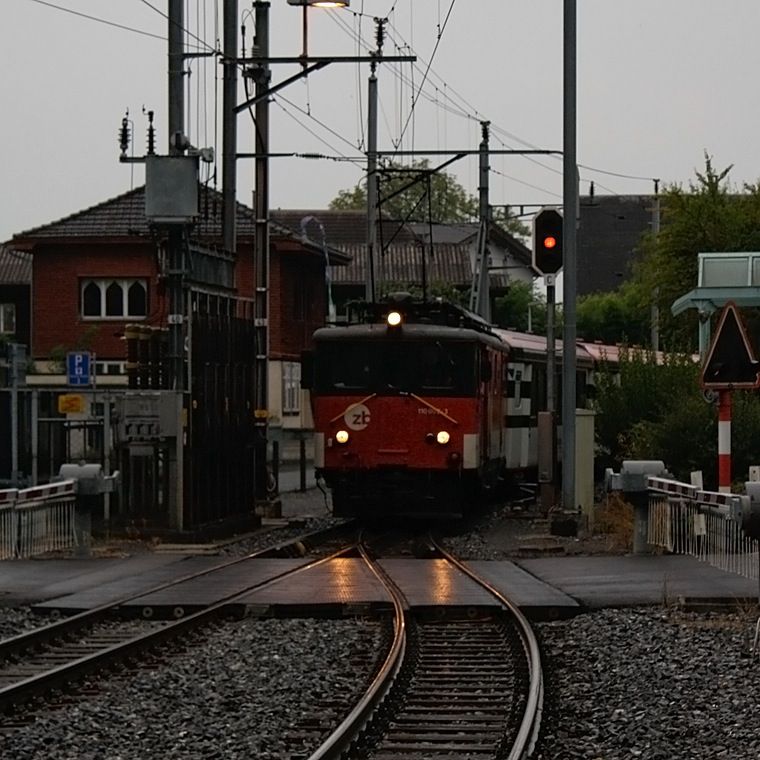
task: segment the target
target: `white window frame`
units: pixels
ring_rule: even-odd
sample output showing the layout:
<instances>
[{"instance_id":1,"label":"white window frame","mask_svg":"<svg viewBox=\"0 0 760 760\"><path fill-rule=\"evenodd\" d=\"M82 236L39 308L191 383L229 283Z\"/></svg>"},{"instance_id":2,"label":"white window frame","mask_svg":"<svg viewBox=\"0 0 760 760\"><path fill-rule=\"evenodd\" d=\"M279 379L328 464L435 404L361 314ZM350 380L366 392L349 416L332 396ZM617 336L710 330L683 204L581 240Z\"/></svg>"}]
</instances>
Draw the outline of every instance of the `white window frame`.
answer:
<instances>
[{"instance_id":1,"label":"white window frame","mask_svg":"<svg viewBox=\"0 0 760 760\"><path fill-rule=\"evenodd\" d=\"M282 411L283 415L298 415L301 411L301 364L297 362L282 361Z\"/></svg>"},{"instance_id":2,"label":"white window frame","mask_svg":"<svg viewBox=\"0 0 760 760\"><path fill-rule=\"evenodd\" d=\"M83 320L102 321L142 320L147 318L149 289L147 279L143 278L87 278L80 280L80 315ZM129 314L129 288L136 283L142 285L145 291L146 314ZM122 293L123 315L106 315L106 294L109 287L114 283L120 286ZM100 290L100 315L84 315L84 304L85 290L93 282Z\"/></svg>"},{"instance_id":3,"label":"white window frame","mask_svg":"<svg viewBox=\"0 0 760 760\"><path fill-rule=\"evenodd\" d=\"M15 334L17 321L16 316L16 304L11 302L4 303L0 303L0 334Z\"/></svg>"}]
</instances>

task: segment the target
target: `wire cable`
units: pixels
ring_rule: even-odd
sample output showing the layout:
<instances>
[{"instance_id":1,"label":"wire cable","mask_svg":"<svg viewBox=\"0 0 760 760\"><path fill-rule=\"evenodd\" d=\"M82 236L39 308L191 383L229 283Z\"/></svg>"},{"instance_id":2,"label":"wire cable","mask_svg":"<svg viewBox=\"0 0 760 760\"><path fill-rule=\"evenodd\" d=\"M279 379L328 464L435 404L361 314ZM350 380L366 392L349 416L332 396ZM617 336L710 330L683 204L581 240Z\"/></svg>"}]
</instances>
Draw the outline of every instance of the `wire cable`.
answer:
<instances>
[{"instance_id":1,"label":"wire cable","mask_svg":"<svg viewBox=\"0 0 760 760\"><path fill-rule=\"evenodd\" d=\"M220 54L220 51L210 45L204 40L197 36L181 25L177 25L179 29L199 43L209 51ZM169 20L169 16L163 11L156 7L147 0L139 0L145 5L153 10L167 20Z\"/></svg>"},{"instance_id":2,"label":"wire cable","mask_svg":"<svg viewBox=\"0 0 760 760\"><path fill-rule=\"evenodd\" d=\"M132 27L109 21L105 19L80 12L54 4L45 0L29 0L32 2L90 20L110 26L160 40L166 42L166 37L148 32Z\"/></svg>"}]
</instances>

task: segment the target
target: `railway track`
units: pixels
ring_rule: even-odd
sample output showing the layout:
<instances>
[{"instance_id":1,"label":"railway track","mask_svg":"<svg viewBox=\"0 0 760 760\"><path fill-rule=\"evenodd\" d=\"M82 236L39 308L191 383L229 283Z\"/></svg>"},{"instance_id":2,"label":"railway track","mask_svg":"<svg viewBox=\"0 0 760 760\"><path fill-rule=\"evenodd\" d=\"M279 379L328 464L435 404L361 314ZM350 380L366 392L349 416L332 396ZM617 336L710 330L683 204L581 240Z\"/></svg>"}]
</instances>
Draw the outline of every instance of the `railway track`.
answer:
<instances>
[{"instance_id":1,"label":"railway track","mask_svg":"<svg viewBox=\"0 0 760 760\"><path fill-rule=\"evenodd\" d=\"M0 715L56 690L68 688L93 672L97 672L115 663L127 661L168 641L196 633L222 616L226 607L239 597L251 591L341 555L346 551L346 538L341 539L339 530L331 529L298 537L240 558L225 561L211 568L188 574L101 606L0 641ZM140 597L217 572L236 564L253 561L262 557L304 555L306 548L313 551L322 540L340 547L321 559L304 559L304 563L264 582L259 582L219 600L214 604L194 614L170 622L124 620L119 613L122 606ZM343 529L350 531L353 527L346 523Z\"/></svg>"},{"instance_id":2,"label":"railway track","mask_svg":"<svg viewBox=\"0 0 760 760\"><path fill-rule=\"evenodd\" d=\"M361 700L331 736L312 755L310 760L334 760L360 757L375 760L436 760L440 758L506 758L513 760L530 757L538 736L543 698L543 679L537 642L529 624L517 607L487 582L431 541L434 550L498 599L504 611L475 617L471 612L463 619L436 620L421 616L408 615L402 593L363 547L362 556L386 587L394 605L394 637L385 661Z\"/></svg>"}]
</instances>

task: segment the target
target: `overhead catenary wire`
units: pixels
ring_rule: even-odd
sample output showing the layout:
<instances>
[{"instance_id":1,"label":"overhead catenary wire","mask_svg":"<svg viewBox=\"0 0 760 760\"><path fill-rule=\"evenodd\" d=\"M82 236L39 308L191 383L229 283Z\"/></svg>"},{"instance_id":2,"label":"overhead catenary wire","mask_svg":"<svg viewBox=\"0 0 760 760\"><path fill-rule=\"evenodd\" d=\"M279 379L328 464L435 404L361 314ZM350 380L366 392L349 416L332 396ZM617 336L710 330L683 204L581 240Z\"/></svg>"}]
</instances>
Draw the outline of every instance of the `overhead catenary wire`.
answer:
<instances>
[{"instance_id":1,"label":"overhead catenary wire","mask_svg":"<svg viewBox=\"0 0 760 760\"><path fill-rule=\"evenodd\" d=\"M186 27L180 27L183 32L189 37L193 39L209 51L217 54L221 54L221 51L210 45L204 40L188 30ZM145 5L160 15L167 20L169 20L169 16L163 11L155 6L147 0L139 0Z\"/></svg>"},{"instance_id":2,"label":"overhead catenary wire","mask_svg":"<svg viewBox=\"0 0 760 760\"><path fill-rule=\"evenodd\" d=\"M435 71L432 66L432 59L427 62L419 53L415 53L419 61L426 65L425 71L429 80L440 80L447 92L448 105L443 103L437 97L439 87L435 86L435 94L428 94L422 86L417 96L430 101L436 109L442 109L451 114L472 121L479 121L484 118L477 108L464 97L451 88ZM586 171L631 180L652 182L657 178L599 168L585 164L578 164L579 169L585 169ZM534 144L503 128L492 122L494 132L499 133L527 148L536 149ZM562 175L562 170L526 155L525 159L546 170L558 175ZM404 82L408 84L411 78L405 74L403 68L394 69L394 75ZM403 47L411 47L406 43L393 38L393 34L389 32L389 38L399 50ZM403 35L391 21L388 26L403 40ZM393 146L399 147L401 139L392 139ZM412 64L411 70L421 70L419 64ZM599 186L611 193L617 193L596 182ZM512 147L503 141L499 141L505 147ZM439 23L440 21L440 1L439 3Z\"/></svg>"},{"instance_id":3,"label":"overhead catenary wire","mask_svg":"<svg viewBox=\"0 0 760 760\"><path fill-rule=\"evenodd\" d=\"M99 17L84 13L49 2L45 0L29 0L32 2L99 23L117 28L134 33L160 40L165 42L168 39L164 36L156 34L118 23Z\"/></svg>"}]
</instances>

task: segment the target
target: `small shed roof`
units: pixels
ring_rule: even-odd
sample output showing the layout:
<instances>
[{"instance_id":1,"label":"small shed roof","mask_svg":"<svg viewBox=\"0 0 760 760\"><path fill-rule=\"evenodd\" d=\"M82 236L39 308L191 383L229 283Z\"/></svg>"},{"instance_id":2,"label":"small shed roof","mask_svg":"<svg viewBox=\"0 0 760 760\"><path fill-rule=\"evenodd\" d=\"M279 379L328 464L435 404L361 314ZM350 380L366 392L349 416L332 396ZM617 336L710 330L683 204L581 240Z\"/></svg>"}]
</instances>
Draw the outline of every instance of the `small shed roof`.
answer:
<instances>
[{"instance_id":1,"label":"small shed roof","mask_svg":"<svg viewBox=\"0 0 760 760\"><path fill-rule=\"evenodd\" d=\"M0 246L0 284L18 284L27 285L31 283L32 275L32 255L26 252L15 250L8 246Z\"/></svg>"}]
</instances>

